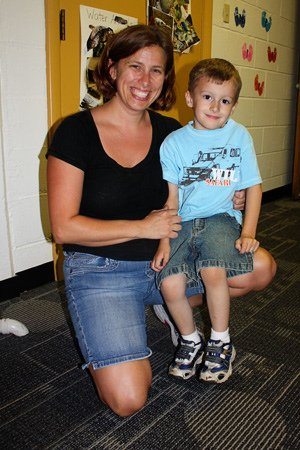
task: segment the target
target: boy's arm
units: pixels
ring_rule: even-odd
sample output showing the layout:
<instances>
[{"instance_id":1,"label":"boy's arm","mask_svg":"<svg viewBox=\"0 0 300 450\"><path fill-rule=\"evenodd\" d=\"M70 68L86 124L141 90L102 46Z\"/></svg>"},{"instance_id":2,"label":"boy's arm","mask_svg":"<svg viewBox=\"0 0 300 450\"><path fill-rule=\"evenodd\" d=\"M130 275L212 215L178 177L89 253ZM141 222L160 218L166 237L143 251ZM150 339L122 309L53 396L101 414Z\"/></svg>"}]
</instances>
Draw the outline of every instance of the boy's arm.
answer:
<instances>
[{"instance_id":1,"label":"boy's arm","mask_svg":"<svg viewBox=\"0 0 300 450\"><path fill-rule=\"evenodd\" d=\"M179 205L178 192L178 186L172 183L168 182L168 187L169 193L167 201L165 207L166 205L168 209L174 209L178 210Z\"/></svg>"},{"instance_id":2,"label":"boy's arm","mask_svg":"<svg viewBox=\"0 0 300 450\"><path fill-rule=\"evenodd\" d=\"M255 252L259 246L259 242L255 238L257 225L260 211L262 194L262 188L261 184L257 184L246 189L246 199L245 214L240 238L236 242L236 247L240 253Z\"/></svg>"},{"instance_id":3,"label":"boy's arm","mask_svg":"<svg viewBox=\"0 0 300 450\"><path fill-rule=\"evenodd\" d=\"M151 263L151 267L154 271L158 272L162 270L165 266L169 260L170 254L170 238L166 238L160 240L159 246L153 259ZM178 186L168 182L169 193L167 201L164 208L178 210Z\"/></svg>"}]
</instances>

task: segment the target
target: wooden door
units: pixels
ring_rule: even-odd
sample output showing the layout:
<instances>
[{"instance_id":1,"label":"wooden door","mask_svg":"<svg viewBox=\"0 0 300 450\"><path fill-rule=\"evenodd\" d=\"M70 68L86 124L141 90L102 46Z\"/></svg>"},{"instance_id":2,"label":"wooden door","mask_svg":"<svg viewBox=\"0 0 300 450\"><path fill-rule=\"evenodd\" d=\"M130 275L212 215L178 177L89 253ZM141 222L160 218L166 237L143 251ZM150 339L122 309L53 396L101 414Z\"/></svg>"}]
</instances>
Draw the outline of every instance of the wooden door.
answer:
<instances>
[{"instance_id":1,"label":"wooden door","mask_svg":"<svg viewBox=\"0 0 300 450\"><path fill-rule=\"evenodd\" d=\"M146 16L147 0L45 0L46 26L47 83L48 95L49 141L60 119L79 110L80 96L80 63L81 43L80 20L80 5L87 6L137 18L139 23L146 23ZM193 46L188 54L175 54L176 84L177 101L175 107L167 114L180 120L183 124L192 118L191 111L185 104L184 95L187 85L189 71L196 62L206 57L210 57L211 51L212 9L212 0L191 0L193 24L200 40L200 44ZM60 246L53 246L54 253L55 271L58 279L62 279L61 264L62 257ZM60 40L60 13L63 9L65 16L65 40Z\"/></svg>"}]
</instances>

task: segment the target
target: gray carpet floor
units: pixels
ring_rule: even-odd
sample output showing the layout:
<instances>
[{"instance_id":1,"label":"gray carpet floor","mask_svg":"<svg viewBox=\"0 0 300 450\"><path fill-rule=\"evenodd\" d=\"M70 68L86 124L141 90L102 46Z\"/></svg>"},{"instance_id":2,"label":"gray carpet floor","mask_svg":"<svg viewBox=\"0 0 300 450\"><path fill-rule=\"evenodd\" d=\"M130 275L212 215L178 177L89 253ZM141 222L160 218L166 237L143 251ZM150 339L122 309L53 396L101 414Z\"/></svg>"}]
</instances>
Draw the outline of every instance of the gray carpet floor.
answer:
<instances>
[{"instance_id":1,"label":"gray carpet floor","mask_svg":"<svg viewBox=\"0 0 300 450\"><path fill-rule=\"evenodd\" d=\"M173 347L166 327L157 320L151 309L147 310L149 345L152 349L153 383L148 403L144 409L130 418L119 418L98 401L93 385L87 373L80 369L80 357L74 342L67 311L63 284L54 282L24 293L19 297L0 304L0 317L14 318L26 324L31 332L26 336L0 335L0 394L1 398L0 417L0 448L5 449L66 449L145 450L192 449L203 450L300 449L300 385L299 381L300 341L299 313L300 295L300 203L286 199L263 204L259 225L258 238L263 246L270 250L278 262L278 271L274 282L261 293L253 293L232 301L231 320L231 335L237 350L237 356L232 377L225 384L217 385L198 382L196 378L183 382L167 377L167 366L172 356ZM196 321L208 332L209 327L207 309L203 307L195 312Z\"/></svg>"}]
</instances>

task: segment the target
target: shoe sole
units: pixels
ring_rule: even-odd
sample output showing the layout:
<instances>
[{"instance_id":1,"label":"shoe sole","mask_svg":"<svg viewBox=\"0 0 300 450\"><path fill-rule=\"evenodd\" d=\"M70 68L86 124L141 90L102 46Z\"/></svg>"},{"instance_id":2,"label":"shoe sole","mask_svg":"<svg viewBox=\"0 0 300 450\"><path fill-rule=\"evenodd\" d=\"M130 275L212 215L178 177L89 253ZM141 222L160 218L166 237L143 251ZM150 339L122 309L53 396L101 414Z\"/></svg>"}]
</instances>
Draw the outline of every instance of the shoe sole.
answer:
<instances>
[{"instance_id":1,"label":"shoe sole","mask_svg":"<svg viewBox=\"0 0 300 450\"><path fill-rule=\"evenodd\" d=\"M199 379L206 382L216 383L218 384L226 382L228 379L232 374L232 363L234 360L236 356L236 352L234 348L233 347L233 352L230 360L228 372L222 372L222 371L215 373L208 372L202 373L201 371ZM223 378L219 379L218 377L223 374Z\"/></svg>"},{"instance_id":2,"label":"shoe sole","mask_svg":"<svg viewBox=\"0 0 300 450\"><path fill-rule=\"evenodd\" d=\"M198 368L198 367L201 363L203 358L204 352L203 352L201 356L197 359L194 366L192 370L188 372L185 372L175 367L173 368L169 367L168 375L172 376L173 377L180 378L184 380L187 380L193 376L194 376Z\"/></svg>"},{"instance_id":3,"label":"shoe sole","mask_svg":"<svg viewBox=\"0 0 300 450\"><path fill-rule=\"evenodd\" d=\"M154 305L153 308L154 312L157 317L165 326L169 327L171 335L171 339L174 346L176 347L178 344L178 340L179 336L176 332L175 328L171 321L166 317L167 315L167 313L164 314L166 315L161 314L160 309L161 308L156 308L157 305Z\"/></svg>"}]
</instances>

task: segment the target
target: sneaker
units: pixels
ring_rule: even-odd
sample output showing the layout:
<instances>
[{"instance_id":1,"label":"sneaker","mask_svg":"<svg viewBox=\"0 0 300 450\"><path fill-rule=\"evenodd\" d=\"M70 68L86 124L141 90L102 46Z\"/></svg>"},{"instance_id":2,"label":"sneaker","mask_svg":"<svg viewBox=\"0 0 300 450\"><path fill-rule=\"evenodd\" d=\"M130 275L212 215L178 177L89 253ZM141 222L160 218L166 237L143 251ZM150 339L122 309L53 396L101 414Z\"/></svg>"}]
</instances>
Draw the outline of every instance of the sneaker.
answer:
<instances>
[{"instance_id":1,"label":"sneaker","mask_svg":"<svg viewBox=\"0 0 300 450\"><path fill-rule=\"evenodd\" d=\"M154 305L153 308L155 314L162 323L166 325L170 328L171 337L173 344L176 348L178 344L179 334L176 329L168 314L163 305Z\"/></svg>"},{"instance_id":2,"label":"sneaker","mask_svg":"<svg viewBox=\"0 0 300 450\"><path fill-rule=\"evenodd\" d=\"M204 352L205 345L202 335L200 335L200 342L196 344L195 342L191 341L184 340L183 338L180 338L178 348L175 353L174 358L171 364L170 364L168 373L173 376L182 378L186 380L190 378L196 373L197 367L201 364Z\"/></svg>"},{"instance_id":3,"label":"sneaker","mask_svg":"<svg viewBox=\"0 0 300 450\"><path fill-rule=\"evenodd\" d=\"M207 343L204 365L200 373L200 380L218 383L223 383L229 378L232 373L232 363L235 359L236 353L234 346L230 343L224 343L219 340L209 340Z\"/></svg>"}]
</instances>

